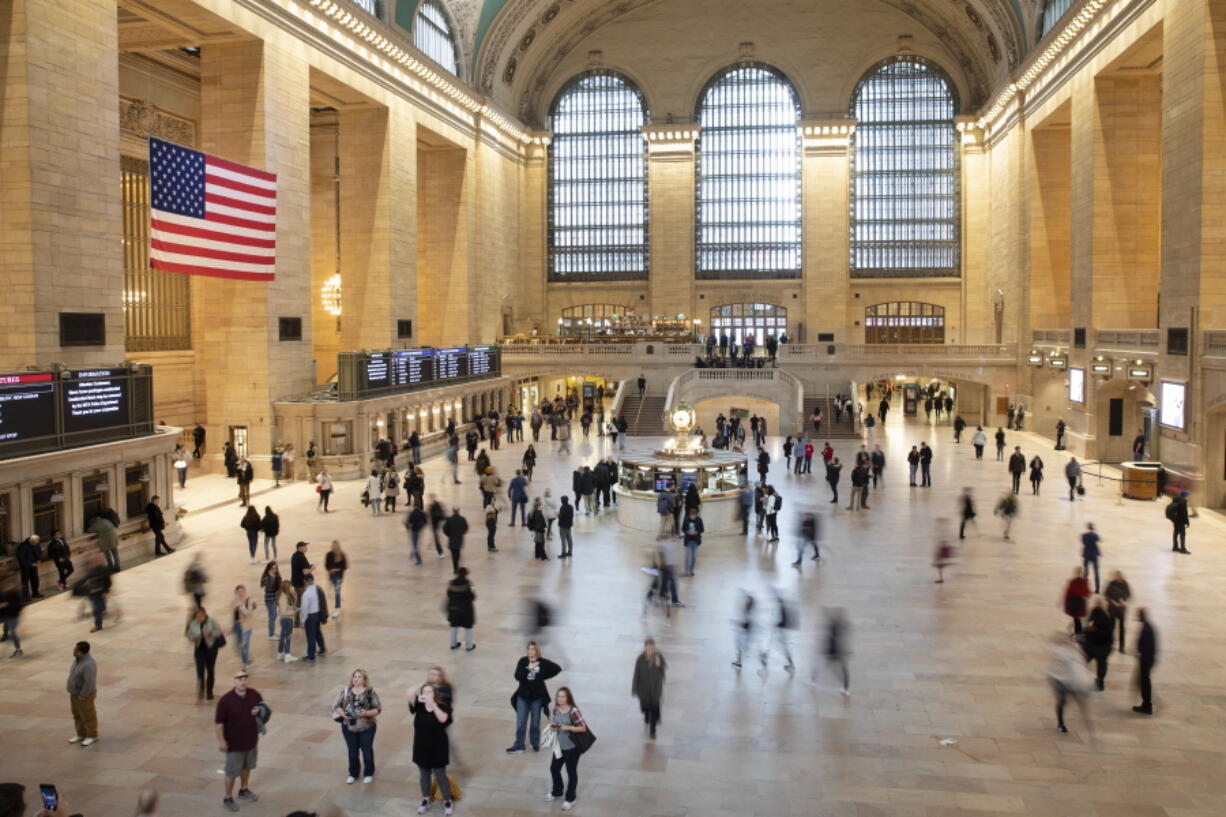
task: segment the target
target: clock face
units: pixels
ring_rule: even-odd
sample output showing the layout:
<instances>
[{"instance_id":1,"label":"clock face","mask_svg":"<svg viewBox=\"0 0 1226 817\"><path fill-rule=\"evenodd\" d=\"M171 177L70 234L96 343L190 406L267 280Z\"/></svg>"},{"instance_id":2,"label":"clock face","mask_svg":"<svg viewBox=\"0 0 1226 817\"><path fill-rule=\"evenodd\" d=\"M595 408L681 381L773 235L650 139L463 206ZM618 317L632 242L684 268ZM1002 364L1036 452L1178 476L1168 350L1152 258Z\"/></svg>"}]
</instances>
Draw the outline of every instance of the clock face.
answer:
<instances>
[{"instance_id":1,"label":"clock face","mask_svg":"<svg viewBox=\"0 0 1226 817\"><path fill-rule=\"evenodd\" d=\"M674 425L679 428L686 428L690 424L691 418L690 413L683 409L674 412L672 419Z\"/></svg>"}]
</instances>

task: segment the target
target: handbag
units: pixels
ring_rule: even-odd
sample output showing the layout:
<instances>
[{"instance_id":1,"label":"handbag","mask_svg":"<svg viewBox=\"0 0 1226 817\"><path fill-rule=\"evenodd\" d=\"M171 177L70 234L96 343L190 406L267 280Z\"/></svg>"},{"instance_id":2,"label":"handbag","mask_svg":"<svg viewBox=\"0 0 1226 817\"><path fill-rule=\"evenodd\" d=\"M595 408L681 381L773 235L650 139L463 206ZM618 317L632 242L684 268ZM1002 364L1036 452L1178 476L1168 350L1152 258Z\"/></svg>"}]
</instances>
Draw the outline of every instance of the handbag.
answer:
<instances>
[{"instance_id":1,"label":"handbag","mask_svg":"<svg viewBox=\"0 0 1226 817\"><path fill-rule=\"evenodd\" d=\"M462 800L462 794L458 783L453 775L447 773L447 778L451 794L452 802ZM436 799L441 800L442 796L438 784L437 779L432 776L431 781L431 790L430 799Z\"/></svg>"},{"instance_id":2,"label":"handbag","mask_svg":"<svg viewBox=\"0 0 1226 817\"><path fill-rule=\"evenodd\" d=\"M589 727L584 732L571 732L571 739L580 755L584 754L596 742L596 737Z\"/></svg>"},{"instance_id":3,"label":"handbag","mask_svg":"<svg viewBox=\"0 0 1226 817\"><path fill-rule=\"evenodd\" d=\"M173 462L173 467L177 469L183 469L187 467L187 461L180 459Z\"/></svg>"}]
</instances>

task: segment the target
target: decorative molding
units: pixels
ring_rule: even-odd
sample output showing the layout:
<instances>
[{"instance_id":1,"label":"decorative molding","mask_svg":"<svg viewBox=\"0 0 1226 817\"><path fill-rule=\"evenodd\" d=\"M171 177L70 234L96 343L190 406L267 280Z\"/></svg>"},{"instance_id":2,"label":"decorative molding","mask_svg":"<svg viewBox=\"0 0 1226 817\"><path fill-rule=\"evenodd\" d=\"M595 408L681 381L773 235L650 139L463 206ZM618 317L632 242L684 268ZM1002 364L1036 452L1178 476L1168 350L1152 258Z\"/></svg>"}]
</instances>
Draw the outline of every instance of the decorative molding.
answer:
<instances>
[{"instance_id":1,"label":"decorative molding","mask_svg":"<svg viewBox=\"0 0 1226 817\"><path fill-rule=\"evenodd\" d=\"M647 143L648 160L659 161L679 161L692 160L695 154L697 140L699 136L699 127L695 124L678 125L674 124L648 125L642 128L642 134Z\"/></svg>"},{"instance_id":2,"label":"decorative molding","mask_svg":"<svg viewBox=\"0 0 1226 817\"><path fill-rule=\"evenodd\" d=\"M195 147L197 126L194 121L168 113L147 100L136 99L121 97L119 103L120 133L143 140L153 137L187 147Z\"/></svg>"},{"instance_id":3,"label":"decorative molding","mask_svg":"<svg viewBox=\"0 0 1226 817\"><path fill-rule=\"evenodd\" d=\"M804 156L847 156L857 121L853 118L840 117L819 120L815 119L801 120L798 125L802 139Z\"/></svg>"}]
</instances>

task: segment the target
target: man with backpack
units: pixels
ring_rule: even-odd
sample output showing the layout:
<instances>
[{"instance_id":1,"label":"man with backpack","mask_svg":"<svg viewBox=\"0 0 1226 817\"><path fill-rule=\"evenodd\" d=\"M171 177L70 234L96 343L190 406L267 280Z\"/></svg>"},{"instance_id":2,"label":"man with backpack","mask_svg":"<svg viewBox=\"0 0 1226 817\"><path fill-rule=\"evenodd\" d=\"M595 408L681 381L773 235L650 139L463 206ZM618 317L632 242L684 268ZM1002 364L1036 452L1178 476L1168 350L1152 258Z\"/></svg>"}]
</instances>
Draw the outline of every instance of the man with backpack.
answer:
<instances>
[{"instance_id":1,"label":"man with backpack","mask_svg":"<svg viewBox=\"0 0 1226 817\"><path fill-rule=\"evenodd\" d=\"M1186 547L1186 530L1190 523L1187 499L1189 492L1183 489L1166 508L1166 516L1173 526L1173 542L1172 551L1190 555L1190 551Z\"/></svg>"}]
</instances>

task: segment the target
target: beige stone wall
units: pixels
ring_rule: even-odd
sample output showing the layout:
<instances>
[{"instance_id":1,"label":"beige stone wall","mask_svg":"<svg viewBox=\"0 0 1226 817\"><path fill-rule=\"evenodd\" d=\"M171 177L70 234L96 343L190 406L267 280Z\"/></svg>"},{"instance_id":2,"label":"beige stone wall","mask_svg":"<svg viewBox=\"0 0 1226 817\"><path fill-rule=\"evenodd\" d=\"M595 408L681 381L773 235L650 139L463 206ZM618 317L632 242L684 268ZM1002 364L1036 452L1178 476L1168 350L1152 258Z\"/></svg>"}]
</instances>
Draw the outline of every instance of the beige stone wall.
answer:
<instances>
[{"instance_id":1,"label":"beige stone wall","mask_svg":"<svg viewBox=\"0 0 1226 817\"><path fill-rule=\"evenodd\" d=\"M4 342L0 344L0 370L59 361L74 365L114 363L123 359L121 216L119 189L118 61L114 3L103 0L11 0L4 5L5 28L0 41L0 80L4 109L0 122L0 242L5 298L0 301L0 322L4 327ZM106 342L102 347L60 347L59 316L61 312L102 312L106 321Z\"/></svg>"},{"instance_id":2,"label":"beige stone wall","mask_svg":"<svg viewBox=\"0 0 1226 817\"><path fill-rule=\"evenodd\" d=\"M1071 260L1070 253L1071 208L1070 193L1071 160L1069 127L1064 123L1035 128L1031 133L1031 160L1029 164L1028 201L1029 229L1029 319L1031 328L1066 328L1071 326L1069 313Z\"/></svg>"},{"instance_id":3,"label":"beige stone wall","mask_svg":"<svg viewBox=\"0 0 1226 817\"><path fill-rule=\"evenodd\" d=\"M468 151L460 148L435 147L419 144L417 159L417 221L418 229L416 281L419 321L416 340L422 344L443 346L467 343L469 338L470 302L473 296L471 256L472 184Z\"/></svg>"}]
</instances>

